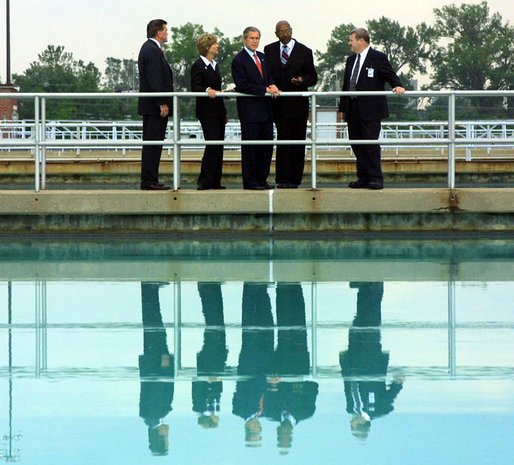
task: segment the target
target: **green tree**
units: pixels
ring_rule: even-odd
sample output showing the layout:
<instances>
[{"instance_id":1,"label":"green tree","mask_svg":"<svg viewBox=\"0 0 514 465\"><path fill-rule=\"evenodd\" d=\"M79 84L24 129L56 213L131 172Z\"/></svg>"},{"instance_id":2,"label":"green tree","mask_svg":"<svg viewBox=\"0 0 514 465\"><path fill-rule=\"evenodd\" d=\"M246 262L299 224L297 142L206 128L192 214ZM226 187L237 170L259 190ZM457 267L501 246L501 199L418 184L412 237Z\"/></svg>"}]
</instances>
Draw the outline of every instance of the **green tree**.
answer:
<instances>
[{"instance_id":1,"label":"green tree","mask_svg":"<svg viewBox=\"0 0 514 465\"><path fill-rule=\"evenodd\" d=\"M316 51L315 54L318 64L317 65L318 79L317 90L324 91L338 91L341 89L345 63L351 52L348 46L348 34L356 27L351 23L346 23L338 26L333 29L327 44L325 52Z\"/></svg>"},{"instance_id":2,"label":"green tree","mask_svg":"<svg viewBox=\"0 0 514 465\"><path fill-rule=\"evenodd\" d=\"M110 92L122 92L138 91L138 76L137 61L130 59L120 59L109 56L106 60L106 67L104 75L104 81L103 90ZM123 99L108 100L105 111L105 117L109 117L113 119L130 118L137 118L137 98Z\"/></svg>"},{"instance_id":3,"label":"green tree","mask_svg":"<svg viewBox=\"0 0 514 465\"><path fill-rule=\"evenodd\" d=\"M174 87L175 91L190 91L190 73L192 64L198 57L198 53L196 49L196 40L198 36L204 32L203 26L189 22L181 26L171 28L171 37L169 43L165 45L165 55L172 68L174 75ZM179 104L181 118L186 119L194 119L194 109L195 103L194 98L181 98Z\"/></svg>"},{"instance_id":4,"label":"green tree","mask_svg":"<svg viewBox=\"0 0 514 465\"><path fill-rule=\"evenodd\" d=\"M499 13L491 14L487 2L483 1L479 4L448 5L434 11L436 19L435 26L442 43L447 45L436 48L431 59L433 68L432 87L445 89L468 90L493 90L514 88L514 28L503 21ZM477 98L460 99L460 117L465 113L480 117L505 117L512 114L512 103L496 97L481 97Z\"/></svg>"},{"instance_id":5,"label":"green tree","mask_svg":"<svg viewBox=\"0 0 514 465\"><path fill-rule=\"evenodd\" d=\"M90 62L86 64L81 60L76 61L71 53L65 51L63 46L48 45L46 49L38 56L38 60L31 63L28 69L23 74L14 74L13 79L15 85L19 86L22 92L98 92L100 88L101 74L94 64ZM98 117L101 111L97 103L85 100L55 99L48 102L47 109L47 117L55 119L72 119L88 116ZM26 104L22 101L20 107L20 118L34 118L34 105Z\"/></svg>"}]
</instances>

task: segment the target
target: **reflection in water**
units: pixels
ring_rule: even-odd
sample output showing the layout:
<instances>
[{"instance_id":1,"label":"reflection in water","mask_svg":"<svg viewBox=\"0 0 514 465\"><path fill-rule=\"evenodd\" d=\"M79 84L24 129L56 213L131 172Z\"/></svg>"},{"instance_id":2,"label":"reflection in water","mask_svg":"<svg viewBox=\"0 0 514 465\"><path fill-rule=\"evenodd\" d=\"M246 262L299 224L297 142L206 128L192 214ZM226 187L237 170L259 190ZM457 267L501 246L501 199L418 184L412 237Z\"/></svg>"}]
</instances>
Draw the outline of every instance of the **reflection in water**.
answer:
<instances>
[{"instance_id":1,"label":"reflection in water","mask_svg":"<svg viewBox=\"0 0 514 465\"><path fill-rule=\"evenodd\" d=\"M292 444L293 436L293 430L299 421L309 418L314 414L316 398L318 393L318 383L311 381L299 381L298 377L310 375L310 362L307 341L305 306L301 284L278 283L276 291L276 306L278 331L276 348L273 361L274 377L271 381L266 397L265 408L266 417L280 422L277 428L277 445L282 453L287 453ZM290 380L284 379L289 376L294 378Z\"/></svg>"},{"instance_id":2,"label":"reflection in water","mask_svg":"<svg viewBox=\"0 0 514 465\"><path fill-rule=\"evenodd\" d=\"M276 291L277 333L277 346L274 351L274 330L270 299L268 293L267 284L245 283L243 289L242 312L242 343L238 367L239 378L233 400L233 413L245 420L245 440L247 447L261 446L261 417L280 423L277 427L277 446L281 453L287 453L292 445L294 428L299 422L312 416L315 411L315 404L318 391L318 383L300 378L310 375L310 361L307 343L305 305L301 285L295 284L278 283Z\"/></svg>"},{"instance_id":3,"label":"reflection in water","mask_svg":"<svg viewBox=\"0 0 514 465\"><path fill-rule=\"evenodd\" d=\"M174 392L174 357L168 351L166 331L163 324L159 299L159 288L169 283L141 282L142 317L144 334L144 353L139 358L139 367L141 383L139 410L140 416L148 427L149 448L154 455L167 455L169 446L168 441L169 426L163 423L163 419L172 409L171 405Z\"/></svg>"},{"instance_id":4,"label":"reflection in water","mask_svg":"<svg viewBox=\"0 0 514 465\"><path fill-rule=\"evenodd\" d=\"M218 427L221 396L223 388L220 377L225 371L228 352L226 345L226 338L221 287L221 283L206 283L198 282L198 288L206 327L203 336L203 347L197 355L197 373L199 378L203 379L192 381L192 393L193 411L198 413L198 424L205 428L213 428Z\"/></svg>"},{"instance_id":5,"label":"reflection in water","mask_svg":"<svg viewBox=\"0 0 514 465\"><path fill-rule=\"evenodd\" d=\"M260 446L262 429L260 418L264 410L264 398L267 388L267 382L266 375L271 372L273 357L273 342L274 337L270 298L267 291L267 283L244 283L242 301L242 343L237 372L239 377L233 399L233 413L244 419L245 439L247 446Z\"/></svg>"},{"instance_id":6,"label":"reflection in water","mask_svg":"<svg viewBox=\"0 0 514 465\"><path fill-rule=\"evenodd\" d=\"M386 384L386 377L389 360L389 354L382 351L380 326L381 322L381 308L383 293L383 282L352 282L349 287L358 289L357 300L357 311L349 332L348 350L340 353L340 362L344 384L347 412L353 415L350 423L352 434L361 439L366 439L369 433L372 420L389 413L393 410L393 402L402 388L403 379L398 375L388 387Z\"/></svg>"}]
</instances>

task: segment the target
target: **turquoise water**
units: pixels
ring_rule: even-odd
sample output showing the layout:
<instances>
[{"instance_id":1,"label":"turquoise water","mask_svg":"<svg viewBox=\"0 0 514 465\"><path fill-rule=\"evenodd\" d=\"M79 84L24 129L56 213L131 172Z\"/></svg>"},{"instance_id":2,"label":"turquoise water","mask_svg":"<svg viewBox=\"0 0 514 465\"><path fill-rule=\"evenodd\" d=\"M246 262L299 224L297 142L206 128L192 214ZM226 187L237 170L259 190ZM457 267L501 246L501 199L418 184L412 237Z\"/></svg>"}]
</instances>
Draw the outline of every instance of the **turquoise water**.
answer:
<instances>
[{"instance_id":1,"label":"turquoise water","mask_svg":"<svg viewBox=\"0 0 514 465\"><path fill-rule=\"evenodd\" d=\"M123 238L4 241L0 247L0 454L4 460L34 465L175 463L274 464L512 464L514 455L514 239L500 236L487 239L408 240L401 238L358 240L249 240L215 239L172 241L147 238Z\"/></svg>"}]
</instances>

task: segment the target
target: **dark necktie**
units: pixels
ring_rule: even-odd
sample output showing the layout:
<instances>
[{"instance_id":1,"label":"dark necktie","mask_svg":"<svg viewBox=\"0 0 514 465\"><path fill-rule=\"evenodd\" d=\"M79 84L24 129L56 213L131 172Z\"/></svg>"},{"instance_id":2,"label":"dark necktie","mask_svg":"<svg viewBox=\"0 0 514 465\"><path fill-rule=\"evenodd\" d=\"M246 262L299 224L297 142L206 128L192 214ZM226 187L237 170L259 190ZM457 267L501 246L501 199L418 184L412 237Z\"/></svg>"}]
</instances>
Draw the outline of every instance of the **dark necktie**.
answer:
<instances>
[{"instance_id":1,"label":"dark necktie","mask_svg":"<svg viewBox=\"0 0 514 465\"><path fill-rule=\"evenodd\" d=\"M287 45L283 45L281 56L280 60L283 66L284 64L284 67L287 63L289 56L287 52L288 51L288 47Z\"/></svg>"},{"instance_id":2,"label":"dark necktie","mask_svg":"<svg viewBox=\"0 0 514 465\"><path fill-rule=\"evenodd\" d=\"M360 54L357 54L357 58L356 63L351 76L350 81L349 90L351 91L355 91L356 89L356 85L359 72L360 64Z\"/></svg>"}]
</instances>

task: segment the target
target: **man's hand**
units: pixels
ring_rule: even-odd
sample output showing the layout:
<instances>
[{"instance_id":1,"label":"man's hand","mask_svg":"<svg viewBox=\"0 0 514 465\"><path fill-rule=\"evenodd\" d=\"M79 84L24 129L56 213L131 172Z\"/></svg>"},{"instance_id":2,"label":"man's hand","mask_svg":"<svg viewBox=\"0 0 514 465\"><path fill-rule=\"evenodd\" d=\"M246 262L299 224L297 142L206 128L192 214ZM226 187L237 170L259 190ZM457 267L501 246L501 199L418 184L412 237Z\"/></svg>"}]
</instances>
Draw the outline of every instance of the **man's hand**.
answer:
<instances>
[{"instance_id":1,"label":"man's hand","mask_svg":"<svg viewBox=\"0 0 514 465\"><path fill-rule=\"evenodd\" d=\"M405 93L405 89L403 87L399 86L396 87L392 89L393 93L397 94L398 95L404 95Z\"/></svg>"},{"instance_id":2,"label":"man's hand","mask_svg":"<svg viewBox=\"0 0 514 465\"><path fill-rule=\"evenodd\" d=\"M162 105L160 105L160 116L163 117L167 117L169 113L169 109L168 105L164 104Z\"/></svg>"},{"instance_id":3,"label":"man's hand","mask_svg":"<svg viewBox=\"0 0 514 465\"><path fill-rule=\"evenodd\" d=\"M270 93L273 96L271 97L276 97L281 94L281 91L275 86L277 85L271 85L266 88L266 92Z\"/></svg>"}]
</instances>

